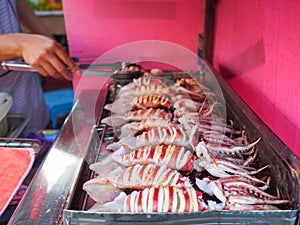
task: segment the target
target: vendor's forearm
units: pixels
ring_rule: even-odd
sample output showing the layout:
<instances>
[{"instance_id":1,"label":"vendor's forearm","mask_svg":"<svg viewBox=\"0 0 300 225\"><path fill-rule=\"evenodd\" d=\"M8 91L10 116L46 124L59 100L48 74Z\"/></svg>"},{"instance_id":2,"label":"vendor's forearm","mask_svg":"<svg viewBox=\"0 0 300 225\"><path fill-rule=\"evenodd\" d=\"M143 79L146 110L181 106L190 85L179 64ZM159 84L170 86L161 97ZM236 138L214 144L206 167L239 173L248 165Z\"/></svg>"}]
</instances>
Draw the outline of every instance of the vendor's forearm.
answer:
<instances>
[{"instance_id":1,"label":"vendor's forearm","mask_svg":"<svg viewBox=\"0 0 300 225\"><path fill-rule=\"evenodd\" d=\"M66 79L71 80L73 76L73 72L79 75L81 74L81 70L64 50L62 46L54 40L42 35L32 34L10 33L12 34L6 34L0 35L0 60L6 60L18 57L22 57L26 63L30 64L33 68L41 74L45 76L52 76L56 78L64 77Z\"/></svg>"},{"instance_id":2,"label":"vendor's forearm","mask_svg":"<svg viewBox=\"0 0 300 225\"><path fill-rule=\"evenodd\" d=\"M22 43L24 40L23 34L13 33L9 34L4 34L0 35L0 58L1 62L3 60L14 59L12 58L22 57Z\"/></svg>"}]
</instances>

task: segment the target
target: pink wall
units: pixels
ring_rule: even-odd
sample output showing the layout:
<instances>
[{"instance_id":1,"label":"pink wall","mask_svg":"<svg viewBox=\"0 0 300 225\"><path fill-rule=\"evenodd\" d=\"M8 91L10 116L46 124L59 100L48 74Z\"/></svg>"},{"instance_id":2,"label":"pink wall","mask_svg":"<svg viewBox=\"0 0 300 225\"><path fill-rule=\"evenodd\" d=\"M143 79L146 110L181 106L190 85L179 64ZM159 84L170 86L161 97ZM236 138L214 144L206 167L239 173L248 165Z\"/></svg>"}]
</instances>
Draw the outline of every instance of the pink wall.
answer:
<instances>
[{"instance_id":1,"label":"pink wall","mask_svg":"<svg viewBox=\"0 0 300 225\"><path fill-rule=\"evenodd\" d=\"M300 45L300 0L242 0L219 0L217 6L216 11L215 32L213 58L213 65L223 76L233 88L250 106L258 115L278 136L293 152L300 156Z\"/></svg>"},{"instance_id":2,"label":"pink wall","mask_svg":"<svg viewBox=\"0 0 300 225\"><path fill-rule=\"evenodd\" d=\"M166 59L170 61L169 65L177 65L185 61L189 64L197 65L197 58L190 60L188 59L189 51L197 55L198 49L198 34L203 33L204 25L204 12L205 0L189 0L189 4L184 0L90 0L86 1L78 0L63 0L64 17L70 54L74 57L78 57L80 61L87 61L92 62L97 59L96 63L112 63L118 61L130 62L153 61L166 63ZM81 77L75 76L73 82L76 96L78 96L83 89L101 88L106 78L86 76Z\"/></svg>"},{"instance_id":3,"label":"pink wall","mask_svg":"<svg viewBox=\"0 0 300 225\"><path fill-rule=\"evenodd\" d=\"M205 9L200 7L200 2L203 5L204 0L189 0L189 4L182 0L91 0L87 1L77 0L67 1L69 0L63 0L65 22L70 52L72 56L76 56L83 60L86 59L94 59L119 46L141 40L160 40L175 43L184 47L196 53L198 48L198 33L201 28L203 31L203 26L200 22L204 16L199 13ZM147 45L144 49L147 50Z\"/></svg>"}]
</instances>

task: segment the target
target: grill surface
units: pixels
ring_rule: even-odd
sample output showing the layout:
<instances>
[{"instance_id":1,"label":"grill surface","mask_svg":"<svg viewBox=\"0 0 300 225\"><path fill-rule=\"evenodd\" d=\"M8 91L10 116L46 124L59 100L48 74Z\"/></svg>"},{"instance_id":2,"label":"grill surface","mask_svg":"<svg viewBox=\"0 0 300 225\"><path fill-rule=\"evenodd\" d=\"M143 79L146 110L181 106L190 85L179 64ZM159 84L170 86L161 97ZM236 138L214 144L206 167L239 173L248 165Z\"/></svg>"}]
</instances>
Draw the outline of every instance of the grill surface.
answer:
<instances>
[{"instance_id":1,"label":"grill surface","mask_svg":"<svg viewBox=\"0 0 300 225\"><path fill-rule=\"evenodd\" d=\"M10 223L11 224L117 224L171 224L264 224L299 224L299 175L300 161L268 128L233 91L222 79L218 74L214 72L223 92L226 103L228 118L234 120L237 127L245 127L249 140L254 140L259 137L263 138L258 145L260 161L272 165L272 173L273 189L279 188L282 198L292 200L293 204L286 209L242 212L232 211L209 211L193 213L166 213L162 214L156 213L147 214L117 213L92 213L84 211L90 207L93 202L82 189L82 184L94 175L88 168L90 164L103 158L106 154L105 146L114 139L114 131L109 127L99 123L100 119L106 115L103 109L104 104L113 100L115 90L112 86L102 90L86 90L75 103L71 112L62 128L45 161L18 208ZM183 74L170 73L174 78Z\"/></svg>"},{"instance_id":2,"label":"grill surface","mask_svg":"<svg viewBox=\"0 0 300 225\"><path fill-rule=\"evenodd\" d=\"M77 191L77 196L82 195L83 202L75 200L70 209L64 211L64 220L65 224L132 224L149 224L155 222L161 224L253 224L297 224L298 218L298 198L299 200L298 180L294 173L286 161L281 158L278 154L269 144L267 140L264 140L258 145L259 159L257 163L263 165L268 164L272 165L271 175L273 180L277 182L271 182L271 192L276 195L276 186L280 190L283 198L290 199L294 202L292 205L282 207L282 210L265 210L244 212L230 211L186 213L147 213L143 214L139 213L91 213L81 210L87 210L94 203L81 188L84 181L92 178L94 174L90 173L87 178L83 180ZM254 140L262 135L257 128L249 118L249 115L244 114L231 102L229 94L225 95L228 119L232 119L237 127L245 127L250 140ZM100 138L98 151L95 155L95 161L101 161L108 153L105 148L106 145L114 140L114 130L110 127L99 123L98 119L98 124L95 129ZM114 98L116 85L113 85L112 90L108 94L107 102L111 102ZM170 73L166 75L171 79L184 76L184 73ZM99 118L103 118L107 116L105 110ZM118 81L113 81L117 84L121 83ZM122 85L129 82L123 81Z\"/></svg>"}]
</instances>

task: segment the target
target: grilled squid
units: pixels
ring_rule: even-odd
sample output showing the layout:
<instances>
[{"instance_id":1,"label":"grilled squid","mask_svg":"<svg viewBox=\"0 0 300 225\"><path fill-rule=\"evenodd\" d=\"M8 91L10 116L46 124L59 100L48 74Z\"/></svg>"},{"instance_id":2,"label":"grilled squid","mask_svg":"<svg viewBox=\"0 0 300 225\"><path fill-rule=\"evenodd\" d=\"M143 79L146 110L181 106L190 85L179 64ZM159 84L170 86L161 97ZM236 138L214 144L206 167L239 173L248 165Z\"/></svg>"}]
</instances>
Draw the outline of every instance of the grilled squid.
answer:
<instances>
[{"instance_id":1,"label":"grilled squid","mask_svg":"<svg viewBox=\"0 0 300 225\"><path fill-rule=\"evenodd\" d=\"M105 109L110 111L113 113L121 114L138 109L139 109L159 108L169 110L172 106L171 102L170 102L169 98L163 95L146 95L144 96L140 96L134 97L130 99L124 98L118 98L114 103L105 105Z\"/></svg>"},{"instance_id":2,"label":"grilled squid","mask_svg":"<svg viewBox=\"0 0 300 225\"><path fill-rule=\"evenodd\" d=\"M133 191L131 194L127 195L123 192L112 201L104 204L96 204L88 211L97 212L136 212L144 213L161 212L196 212L203 211L207 209L207 205L202 198L202 193L196 190L192 187L184 188L180 188L172 186L161 186L159 187L155 187L147 188L141 191Z\"/></svg>"},{"instance_id":3,"label":"grilled squid","mask_svg":"<svg viewBox=\"0 0 300 225\"><path fill-rule=\"evenodd\" d=\"M185 187L190 187L192 186L189 178L182 175L180 173L165 166L158 166L153 164L141 165L138 164L124 168L119 167L115 167L115 169L110 170L110 165L107 170L103 169L103 166L99 166L99 164L92 164L89 168L99 174L96 178L89 180L83 184L83 188L94 201L99 202L111 201L120 193L124 190L130 189L141 190L152 187L165 186L175 186L180 188Z\"/></svg>"},{"instance_id":4,"label":"grilled squid","mask_svg":"<svg viewBox=\"0 0 300 225\"><path fill-rule=\"evenodd\" d=\"M138 96L149 95L161 95L172 96L173 94L172 90L165 84L159 79L155 78L152 78L150 74L149 75L148 73L143 76L137 79L135 79L130 83L125 86L122 87L119 92L119 96L130 98Z\"/></svg>"},{"instance_id":5,"label":"grilled squid","mask_svg":"<svg viewBox=\"0 0 300 225\"><path fill-rule=\"evenodd\" d=\"M122 147L132 150L143 146L156 145L164 144L167 145L174 145L186 147L194 149L198 142L198 141L195 135L196 129L192 129L190 133L188 133L181 128L177 128L172 126L162 127L153 128L135 137L131 137L131 136L123 138L119 141L111 144L107 146L107 150L108 149L116 151Z\"/></svg>"},{"instance_id":6,"label":"grilled squid","mask_svg":"<svg viewBox=\"0 0 300 225\"><path fill-rule=\"evenodd\" d=\"M166 120L171 120L172 116L172 114L162 109L158 109L150 108L148 109L142 109L128 112L122 115L120 114L114 114L108 117L104 118L101 122L110 126L120 126L125 124L131 121L140 121L144 120L148 118L162 118Z\"/></svg>"},{"instance_id":7,"label":"grilled squid","mask_svg":"<svg viewBox=\"0 0 300 225\"><path fill-rule=\"evenodd\" d=\"M256 146L261 139L260 137L250 143L244 130L235 129L232 121L227 122L214 93L194 79L183 78L178 79L176 83L166 82L140 67L132 67L127 69L139 70L144 75L119 89L117 99L111 104L107 104L104 108L110 111L111 116L104 118L101 122L113 127L119 140L108 145L106 149L109 154L103 160L93 163L90 167L96 177L84 183L83 188L96 203L90 210L98 212L130 212L134 213L155 212L196 212L206 210L276 210L278 205L293 203L281 197L277 190L277 195L269 191L271 178L269 171L271 165L256 166L262 163L256 163L259 150ZM205 192L205 201L201 198Z\"/></svg>"},{"instance_id":8,"label":"grilled squid","mask_svg":"<svg viewBox=\"0 0 300 225\"><path fill-rule=\"evenodd\" d=\"M195 169L199 171L202 169L198 165L197 157L187 148L173 145L156 145L154 146L145 146L134 150L128 153L125 152L121 149L108 156L108 157L101 161L94 163L92 167L99 167L99 170L113 162L115 162L122 166L127 166L125 167L133 166L137 164L145 165L148 164L154 164L160 166L165 166L173 170L191 172Z\"/></svg>"},{"instance_id":9,"label":"grilled squid","mask_svg":"<svg viewBox=\"0 0 300 225\"><path fill-rule=\"evenodd\" d=\"M170 127L168 126L178 127L178 129L181 125L175 122L161 118L149 118L138 122L134 122L128 123L122 126L120 132L121 130L119 137L120 139L130 135L131 136L136 136L137 133L140 133L144 131L147 131L153 128L162 127Z\"/></svg>"},{"instance_id":10,"label":"grilled squid","mask_svg":"<svg viewBox=\"0 0 300 225\"><path fill-rule=\"evenodd\" d=\"M215 180L210 180L206 178L202 180L198 179L196 181L198 187L203 191L213 196L213 195L217 197L221 202L225 203L224 209L230 209L231 206L237 205L254 205L258 208L259 205L270 205L287 204L292 202L290 200L280 199L279 193L275 196L270 194L265 191L266 187L265 186L261 187L257 186L258 185L251 180L244 177L236 176L229 176L231 177L222 178Z\"/></svg>"},{"instance_id":11,"label":"grilled squid","mask_svg":"<svg viewBox=\"0 0 300 225\"><path fill-rule=\"evenodd\" d=\"M190 180L186 177L182 175L177 171L166 167L167 166L159 166L154 164L150 164L142 165L138 164L124 168L118 167L115 170L103 172L102 168L92 164L90 168L96 172L102 177L106 178L114 187L121 189L143 189L149 187L165 185L169 186L186 187L190 187L191 185ZM85 188L91 182L89 181L84 184Z\"/></svg>"}]
</instances>

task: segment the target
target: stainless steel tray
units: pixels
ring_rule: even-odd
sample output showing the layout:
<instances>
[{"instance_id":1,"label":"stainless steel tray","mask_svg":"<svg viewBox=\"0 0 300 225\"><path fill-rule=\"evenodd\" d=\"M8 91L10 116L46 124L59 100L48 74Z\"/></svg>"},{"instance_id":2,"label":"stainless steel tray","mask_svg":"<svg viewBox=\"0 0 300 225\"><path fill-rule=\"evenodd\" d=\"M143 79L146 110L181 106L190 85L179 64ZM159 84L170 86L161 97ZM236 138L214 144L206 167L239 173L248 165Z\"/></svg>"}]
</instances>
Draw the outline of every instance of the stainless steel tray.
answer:
<instances>
[{"instance_id":1,"label":"stainless steel tray","mask_svg":"<svg viewBox=\"0 0 300 225\"><path fill-rule=\"evenodd\" d=\"M34 161L32 166L22 183L24 185L29 185L36 172L39 165L41 159L40 154L41 150L45 147L45 143L37 139L27 138L9 138L5 137L7 138L0 138L0 147L11 148L17 149L28 148L33 149L34 153ZM7 224L7 221L11 214L15 209L15 205L8 205L1 218L0 216L0 224L2 225ZM4 185L6 184L1 184Z\"/></svg>"},{"instance_id":2,"label":"stainless steel tray","mask_svg":"<svg viewBox=\"0 0 300 225\"><path fill-rule=\"evenodd\" d=\"M29 120L27 117L20 115L7 115L8 131L6 135L7 138L17 138L21 136L27 125Z\"/></svg>"},{"instance_id":3,"label":"stainless steel tray","mask_svg":"<svg viewBox=\"0 0 300 225\"><path fill-rule=\"evenodd\" d=\"M294 225L299 224L299 177L300 161L256 115L233 91L218 74L214 72L223 92L227 105L228 118L232 118L240 123L236 126L245 126L250 140L256 139L259 135L262 139L258 146L262 155L264 162L270 163L273 167L271 176L275 180L283 198L291 199L294 203L289 209L241 212L231 211L218 211L194 213L139 214L125 213L93 213L82 211L88 208L88 197L82 189L82 184L92 176L88 166L100 157L105 136L99 135L97 126L101 117L103 107L107 98L108 90L86 90L75 103L47 157L11 220L9 224L111 224L227 224L289 224Z\"/></svg>"},{"instance_id":4,"label":"stainless steel tray","mask_svg":"<svg viewBox=\"0 0 300 225\"><path fill-rule=\"evenodd\" d=\"M267 225L271 224L278 225L293 225L297 223L298 219L298 210L287 210L283 212L269 211L241 212L213 212L185 213L181 213L147 214L111 213L88 213L80 211L66 210L64 213L64 225L87 225L94 224L117 225L142 225L146 224L173 225L191 224L194 225L214 225L218 224L235 225Z\"/></svg>"},{"instance_id":5,"label":"stainless steel tray","mask_svg":"<svg viewBox=\"0 0 300 225\"><path fill-rule=\"evenodd\" d=\"M0 138L0 147L4 147L19 148L32 148L34 151L37 156L41 150L44 146L45 143L37 139L27 138L13 138L7 137L5 138Z\"/></svg>"},{"instance_id":6,"label":"stainless steel tray","mask_svg":"<svg viewBox=\"0 0 300 225\"><path fill-rule=\"evenodd\" d=\"M269 131L249 108L241 101L232 97L233 93L226 92L225 96L228 118L233 120L238 127L244 127L250 140L254 140L262 136L262 140L258 145L260 157L259 163L264 164L264 163L272 165L271 176L276 183L271 184L274 192L277 186L283 198L290 199L295 203L287 209L275 210L266 210L242 212L236 211L210 211L195 213L102 213L93 213L82 211L89 208L90 200L88 196L79 188L73 199L70 209L65 209L63 214L64 224L147 224L154 223L166 225L169 224L249 224L297 224L299 219L299 180L293 168L287 161L297 162L300 166L298 158L292 156L283 158L278 151L283 153L286 148L273 133ZM97 131L100 131L100 143L97 143L96 152L90 152L89 155L93 160L97 160L105 155L103 145L105 145L105 135L106 131L98 127ZM86 178L82 178L79 187L82 187L82 184ZM225 93L225 86L224 82L223 87Z\"/></svg>"}]
</instances>

